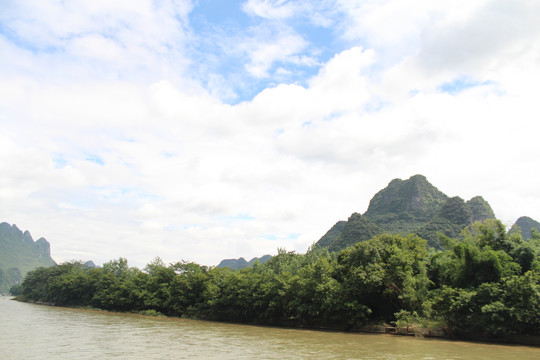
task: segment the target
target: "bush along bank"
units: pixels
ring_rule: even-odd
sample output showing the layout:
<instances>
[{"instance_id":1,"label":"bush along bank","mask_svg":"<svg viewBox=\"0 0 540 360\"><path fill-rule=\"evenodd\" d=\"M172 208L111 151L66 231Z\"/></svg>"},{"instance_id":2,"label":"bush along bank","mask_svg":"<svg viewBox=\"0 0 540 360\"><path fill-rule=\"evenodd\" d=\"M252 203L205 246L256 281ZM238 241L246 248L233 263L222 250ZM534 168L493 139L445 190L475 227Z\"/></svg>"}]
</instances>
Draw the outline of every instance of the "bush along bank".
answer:
<instances>
[{"instance_id":1,"label":"bush along bank","mask_svg":"<svg viewBox=\"0 0 540 360\"><path fill-rule=\"evenodd\" d=\"M337 253L315 247L301 255L281 249L271 260L242 270L208 267L185 261L167 264L157 258L142 269L129 266L125 258L113 260L98 268L90 268L79 262L67 262L53 267L39 268L27 274L18 291L18 300L49 303L61 306L92 307L107 310L256 324L348 330L352 331L370 329L369 324L392 324L396 333L432 335L517 341L521 338L540 336L540 234L534 230L531 239L524 241L518 233L509 235L499 221L490 220L469 226L461 240L444 238L445 250L428 249L425 240L415 235L381 235L356 244Z\"/></svg>"}]
</instances>

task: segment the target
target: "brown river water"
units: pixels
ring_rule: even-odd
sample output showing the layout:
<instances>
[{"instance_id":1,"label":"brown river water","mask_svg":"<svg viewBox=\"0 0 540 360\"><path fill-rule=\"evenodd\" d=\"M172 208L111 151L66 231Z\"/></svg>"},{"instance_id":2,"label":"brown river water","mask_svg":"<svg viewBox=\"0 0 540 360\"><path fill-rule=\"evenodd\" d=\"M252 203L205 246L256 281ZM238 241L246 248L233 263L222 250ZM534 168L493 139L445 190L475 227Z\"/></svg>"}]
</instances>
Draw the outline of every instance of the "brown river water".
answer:
<instances>
[{"instance_id":1,"label":"brown river water","mask_svg":"<svg viewBox=\"0 0 540 360\"><path fill-rule=\"evenodd\" d=\"M90 310L71 309L20 303L3 296L0 300L0 360L35 359L343 359L540 359L540 348L524 346L492 344L373 334L330 332L241 325L172 318L158 318Z\"/></svg>"}]
</instances>

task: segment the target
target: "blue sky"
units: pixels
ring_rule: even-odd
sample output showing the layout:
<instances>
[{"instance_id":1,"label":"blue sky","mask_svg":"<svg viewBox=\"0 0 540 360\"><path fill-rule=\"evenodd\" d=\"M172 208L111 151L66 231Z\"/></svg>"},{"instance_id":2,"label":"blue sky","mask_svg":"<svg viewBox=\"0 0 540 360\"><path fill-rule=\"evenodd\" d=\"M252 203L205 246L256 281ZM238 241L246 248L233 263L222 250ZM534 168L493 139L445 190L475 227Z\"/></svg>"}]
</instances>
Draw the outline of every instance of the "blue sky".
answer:
<instances>
[{"instance_id":1,"label":"blue sky","mask_svg":"<svg viewBox=\"0 0 540 360\"><path fill-rule=\"evenodd\" d=\"M365 212L371 197L395 178L405 179L419 172L446 194L468 199L479 194L489 201L498 217L509 226L522 214L540 220L537 165L539 156L537 95L540 91L540 4L500 0L435 1L423 0L333 0L325 2L272 0L219 1L164 0L160 1L5 1L1 4L0 20L0 219L49 239L55 260L82 259L100 263L122 256L140 268L158 255L166 261L190 260L213 266L224 258L250 258L276 252L278 248L303 252L335 223L355 212Z\"/></svg>"},{"instance_id":2,"label":"blue sky","mask_svg":"<svg viewBox=\"0 0 540 360\"><path fill-rule=\"evenodd\" d=\"M264 16L244 1L199 1L194 3L193 9L189 16L189 23L196 41L191 46L196 60L191 67L207 88L211 88L216 76L226 83L232 94L221 100L233 103L249 100L265 88L283 83L294 83L305 85L307 80L316 74L322 65L348 45L346 40L340 38L334 25L343 17L336 8L330 12L317 14L325 21L315 21L311 12L320 10L301 2L296 4L302 8L294 10L298 16L270 15ZM257 58L256 51L264 51L264 42L270 44L279 40L293 42L292 48L286 50L291 52L275 54L269 50L264 58ZM274 2L284 8L295 3L285 2ZM262 4L272 4L272 2L262 2Z\"/></svg>"}]
</instances>

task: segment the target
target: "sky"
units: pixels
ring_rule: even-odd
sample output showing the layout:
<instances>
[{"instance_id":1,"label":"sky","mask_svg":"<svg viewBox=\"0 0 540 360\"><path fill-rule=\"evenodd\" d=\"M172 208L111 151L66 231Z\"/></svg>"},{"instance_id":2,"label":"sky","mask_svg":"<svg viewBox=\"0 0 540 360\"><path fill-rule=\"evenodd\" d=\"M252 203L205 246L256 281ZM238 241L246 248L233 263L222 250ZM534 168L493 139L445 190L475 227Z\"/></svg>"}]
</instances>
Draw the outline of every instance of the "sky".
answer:
<instances>
[{"instance_id":1,"label":"sky","mask_svg":"<svg viewBox=\"0 0 540 360\"><path fill-rule=\"evenodd\" d=\"M143 267L157 256L168 263L185 260L213 267L222 259L276 254L279 248L303 253L339 220L345 220L354 212L365 212L373 195L395 178L405 179L420 173L445 194L469 199L479 194L489 202L498 218L509 227L523 214L540 221L540 1L530 0L362 0L293 1L281 0L75 0L0 0L0 220L30 231L34 239L45 237L51 244L51 255L56 261L91 260L98 264L124 256L132 266Z\"/></svg>"}]
</instances>

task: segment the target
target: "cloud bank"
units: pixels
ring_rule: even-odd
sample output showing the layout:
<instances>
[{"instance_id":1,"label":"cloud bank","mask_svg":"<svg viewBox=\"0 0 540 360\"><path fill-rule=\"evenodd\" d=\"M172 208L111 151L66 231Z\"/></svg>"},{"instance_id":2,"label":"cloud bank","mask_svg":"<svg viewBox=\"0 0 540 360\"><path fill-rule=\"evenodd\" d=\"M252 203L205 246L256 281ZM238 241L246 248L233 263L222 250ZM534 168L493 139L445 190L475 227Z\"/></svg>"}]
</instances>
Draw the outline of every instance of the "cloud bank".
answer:
<instances>
[{"instance_id":1,"label":"cloud bank","mask_svg":"<svg viewBox=\"0 0 540 360\"><path fill-rule=\"evenodd\" d=\"M540 73L540 5L533 1L334 1L315 6L311 2L256 0L231 2L222 12L210 12L207 1L186 1L81 1L76 3L19 1L6 3L0 17L0 173L0 217L52 242L52 257L58 261L89 258L99 263L122 256L141 267L157 255L170 262L185 259L215 266L222 258L261 256L280 247L303 252L338 220L366 210L370 197L391 180L422 173L444 193L468 198L480 194L490 202L497 216L509 225L523 214L540 220L538 178L538 100Z\"/></svg>"}]
</instances>

